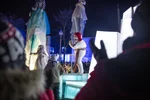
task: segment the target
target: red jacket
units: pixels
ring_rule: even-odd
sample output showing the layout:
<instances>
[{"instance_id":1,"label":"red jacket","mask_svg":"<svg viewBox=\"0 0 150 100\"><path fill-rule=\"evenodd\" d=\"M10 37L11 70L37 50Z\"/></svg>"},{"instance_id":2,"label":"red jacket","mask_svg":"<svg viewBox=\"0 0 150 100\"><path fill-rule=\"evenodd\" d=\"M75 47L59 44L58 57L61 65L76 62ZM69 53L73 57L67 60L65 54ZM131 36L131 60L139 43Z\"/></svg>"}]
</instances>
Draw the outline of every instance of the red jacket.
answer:
<instances>
[{"instance_id":1,"label":"red jacket","mask_svg":"<svg viewBox=\"0 0 150 100\"><path fill-rule=\"evenodd\" d=\"M54 100L54 96L53 91L49 89L50 90L45 90L47 91L40 96L40 100Z\"/></svg>"},{"instance_id":2,"label":"red jacket","mask_svg":"<svg viewBox=\"0 0 150 100\"><path fill-rule=\"evenodd\" d=\"M123 53L116 58L108 60L109 61L100 61L96 66L94 70L91 74L91 76L88 80L87 83L76 96L75 100L133 100L140 99L144 100L144 98L149 98L149 92L146 92L150 90L150 68L150 64L149 60L150 56L150 43L146 43L148 44L143 44L135 47L135 48Z\"/></svg>"}]
</instances>

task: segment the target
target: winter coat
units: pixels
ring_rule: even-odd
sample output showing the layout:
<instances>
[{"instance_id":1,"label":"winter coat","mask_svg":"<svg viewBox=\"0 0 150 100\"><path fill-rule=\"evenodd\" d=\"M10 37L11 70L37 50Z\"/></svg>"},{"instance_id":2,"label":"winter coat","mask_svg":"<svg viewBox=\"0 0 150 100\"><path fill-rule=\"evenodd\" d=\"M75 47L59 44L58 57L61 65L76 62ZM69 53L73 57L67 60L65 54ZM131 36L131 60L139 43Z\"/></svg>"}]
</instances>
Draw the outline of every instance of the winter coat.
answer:
<instances>
[{"instance_id":1,"label":"winter coat","mask_svg":"<svg viewBox=\"0 0 150 100\"><path fill-rule=\"evenodd\" d=\"M53 76L53 83L59 83L60 81L60 76L63 74L64 70L63 72L63 67L58 61L54 67L51 67L52 72Z\"/></svg>"},{"instance_id":2,"label":"winter coat","mask_svg":"<svg viewBox=\"0 0 150 100\"><path fill-rule=\"evenodd\" d=\"M128 50L125 51L116 58L115 58L108 60L103 61L99 61L95 68L95 70L91 73L91 77L88 79L87 83L81 90L76 97L75 100L141 100L146 100L150 99L149 93L150 87L150 62L150 42L145 40L141 40L132 38L125 42L125 48Z\"/></svg>"},{"instance_id":3,"label":"winter coat","mask_svg":"<svg viewBox=\"0 0 150 100\"><path fill-rule=\"evenodd\" d=\"M50 86L55 83L59 83L60 81L60 77L63 73L64 71L63 67L59 62L55 61L49 60L47 65L45 69L46 75L48 77L47 84L48 82L48 87L52 87ZM51 76L52 74L52 80L51 77L48 76Z\"/></svg>"}]
</instances>

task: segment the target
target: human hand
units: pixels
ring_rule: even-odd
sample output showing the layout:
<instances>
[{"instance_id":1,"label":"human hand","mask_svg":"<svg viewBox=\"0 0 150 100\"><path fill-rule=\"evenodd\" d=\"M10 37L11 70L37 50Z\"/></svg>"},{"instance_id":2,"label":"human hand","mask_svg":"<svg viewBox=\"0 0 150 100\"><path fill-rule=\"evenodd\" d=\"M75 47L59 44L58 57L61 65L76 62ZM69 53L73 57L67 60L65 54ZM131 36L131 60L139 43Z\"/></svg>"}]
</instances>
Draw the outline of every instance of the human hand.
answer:
<instances>
[{"instance_id":1,"label":"human hand","mask_svg":"<svg viewBox=\"0 0 150 100\"><path fill-rule=\"evenodd\" d=\"M98 49L95 45L94 43L95 39L93 38L91 39L90 40L90 47L95 59L96 59L97 63L99 60L106 59L108 59L107 53L105 47L104 43L101 39L100 43L101 49Z\"/></svg>"},{"instance_id":2,"label":"human hand","mask_svg":"<svg viewBox=\"0 0 150 100\"><path fill-rule=\"evenodd\" d=\"M71 39L69 42L70 47L71 46L73 45Z\"/></svg>"}]
</instances>

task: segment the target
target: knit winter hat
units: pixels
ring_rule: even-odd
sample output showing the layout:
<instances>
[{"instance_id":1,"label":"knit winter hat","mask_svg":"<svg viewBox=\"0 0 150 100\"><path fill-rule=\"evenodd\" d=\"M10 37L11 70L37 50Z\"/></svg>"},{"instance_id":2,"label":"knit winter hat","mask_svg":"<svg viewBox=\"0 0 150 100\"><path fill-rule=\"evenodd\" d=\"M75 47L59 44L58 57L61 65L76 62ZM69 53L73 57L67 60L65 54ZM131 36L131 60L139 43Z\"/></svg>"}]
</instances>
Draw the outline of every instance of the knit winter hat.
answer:
<instances>
[{"instance_id":1,"label":"knit winter hat","mask_svg":"<svg viewBox=\"0 0 150 100\"><path fill-rule=\"evenodd\" d=\"M132 27L136 34L136 36L143 37L145 37L150 36L150 6L149 8L150 5L148 1L149 0L143 0L142 2L137 8L134 15L131 23Z\"/></svg>"},{"instance_id":2,"label":"knit winter hat","mask_svg":"<svg viewBox=\"0 0 150 100\"><path fill-rule=\"evenodd\" d=\"M73 35L77 36L79 41L83 40L82 39L82 34L79 32L77 32Z\"/></svg>"},{"instance_id":3,"label":"knit winter hat","mask_svg":"<svg viewBox=\"0 0 150 100\"><path fill-rule=\"evenodd\" d=\"M0 69L14 68L19 67L23 68L25 67L24 64L25 60L24 51L24 39L20 32L11 24L10 23L6 23L0 20Z\"/></svg>"},{"instance_id":4,"label":"knit winter hat","mask_svg":"<svg viewBox=\"0 0 150 100\"><path fill-rule=\"evenodd\" d=\"M59 57L59 55L57 54L53 55L51 55L50 60L53 61L57 61Z\"/></svg>"}]
</instances>

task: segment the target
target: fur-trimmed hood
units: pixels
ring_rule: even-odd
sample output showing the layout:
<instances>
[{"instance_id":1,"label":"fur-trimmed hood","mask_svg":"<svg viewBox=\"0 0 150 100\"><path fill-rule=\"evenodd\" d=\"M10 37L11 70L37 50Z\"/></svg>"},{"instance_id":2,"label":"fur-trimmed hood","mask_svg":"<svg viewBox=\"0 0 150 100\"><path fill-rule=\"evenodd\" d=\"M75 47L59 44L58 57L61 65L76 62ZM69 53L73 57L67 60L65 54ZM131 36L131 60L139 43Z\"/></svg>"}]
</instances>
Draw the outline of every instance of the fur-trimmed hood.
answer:
<instances>
[{"instance_id":1,"label":"fur-trimmed hood","mask_svg":"<svg viewBox=\"0 0 150 100\"><path fill-rule=\"evenodd\" d=\"M33 71L25 70L27 71L21 70L15 70L17 69L14 70L0 71L0 100L38 100L40 94L44 91L45 79L44 75L41 71L35 70L37 71Z\"/></svg>"}]
</instances>

